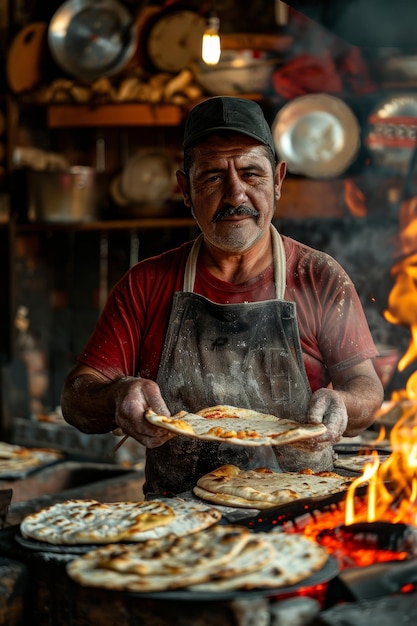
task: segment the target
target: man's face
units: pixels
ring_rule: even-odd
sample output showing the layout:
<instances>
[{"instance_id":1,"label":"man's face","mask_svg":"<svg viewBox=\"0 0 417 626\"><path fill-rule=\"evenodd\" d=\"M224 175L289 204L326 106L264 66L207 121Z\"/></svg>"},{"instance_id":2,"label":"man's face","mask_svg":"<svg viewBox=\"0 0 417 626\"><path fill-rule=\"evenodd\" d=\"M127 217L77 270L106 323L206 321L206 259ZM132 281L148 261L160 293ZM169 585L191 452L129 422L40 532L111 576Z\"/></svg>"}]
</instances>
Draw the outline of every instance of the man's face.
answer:
<instances>
[{"instance_id":1,"label":"man's face","mask_svg":"<svg viewBox=\"0 0 417 626\"><path fill-rule=\"evenodd\" d=\"M236 134L231 137L213 136L198 144L194 149L194 161L189 173L189 179L181 172L176 173L186 206L190 208L206 240L214 246L226 251L241 252L250 248L269 228L280 192L285 173L285 163L279 163L274 172L264 146L255 140L244 135Z\"/></svg>"}]
</instances>

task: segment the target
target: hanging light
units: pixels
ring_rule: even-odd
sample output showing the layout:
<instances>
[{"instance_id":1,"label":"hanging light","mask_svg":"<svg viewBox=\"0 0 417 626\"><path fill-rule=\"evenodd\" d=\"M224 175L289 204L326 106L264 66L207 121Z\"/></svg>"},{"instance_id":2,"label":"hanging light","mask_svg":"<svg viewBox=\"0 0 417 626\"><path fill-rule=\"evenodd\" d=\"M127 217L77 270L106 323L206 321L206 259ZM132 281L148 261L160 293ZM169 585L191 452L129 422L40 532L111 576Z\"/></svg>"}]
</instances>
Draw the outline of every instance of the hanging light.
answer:
<instances>
[{"instance_id":1,"label":"hanging light","mask_svg":"<svg viewBox=\"0 0 417 626\"><path fill-rule=\"evenodd\" d=\"M202 43L202 60L209 65L216 65L219 61L221 54L221 48L219 32L220 20L218 16L214 13L209 15L206 28L203 34Z\"/></svg>"}]
</instances>

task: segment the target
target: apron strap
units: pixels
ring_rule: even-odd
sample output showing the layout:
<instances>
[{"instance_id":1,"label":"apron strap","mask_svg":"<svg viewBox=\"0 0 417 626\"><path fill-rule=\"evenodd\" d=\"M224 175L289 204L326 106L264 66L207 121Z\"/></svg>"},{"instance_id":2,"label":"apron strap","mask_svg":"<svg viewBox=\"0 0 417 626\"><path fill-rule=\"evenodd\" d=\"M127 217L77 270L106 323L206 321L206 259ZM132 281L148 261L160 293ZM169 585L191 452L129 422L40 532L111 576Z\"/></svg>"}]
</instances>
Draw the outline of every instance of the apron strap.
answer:
<instances>
[{"instance_id":1,"label":"apron strap","mask_svg":"<svg viewBox=\"0 0 417 626\"><path fill-rule=\"evenodd\" d=\"M273 257L276 299L283 300L286 283L286 257L283 243L280 235L277 229L271 223L271 230ZM204 237L201 233L196 239L189 254L186 265L184 275L183 292L193 292L195 280L198 254Z\"/></svg>"},{"instance_id":2,"label":"apron strap","mask_svg":"<svg viewBox=\"0 0 417 626\"><path fill-rule=\"evenodd\" d=\"M195 280L196 272L197 260L202 241L203 241L203 236L201 233L194 242L188 257L186 265L184 274L183 289L184 292L193 292Z\"/></svg>"},{"instance_id":3,"label":"apron strap","mask_svg":"<svg viewBox=\"0 0 417 626\"><path fill-rule=\"evenodd\" d=\"M271 231L273 252L274 274L276 294L276 298L279 300L283 300L286 286L286 255L282 239L277 229L271 224Z\"/></svg>"}]
</instances>

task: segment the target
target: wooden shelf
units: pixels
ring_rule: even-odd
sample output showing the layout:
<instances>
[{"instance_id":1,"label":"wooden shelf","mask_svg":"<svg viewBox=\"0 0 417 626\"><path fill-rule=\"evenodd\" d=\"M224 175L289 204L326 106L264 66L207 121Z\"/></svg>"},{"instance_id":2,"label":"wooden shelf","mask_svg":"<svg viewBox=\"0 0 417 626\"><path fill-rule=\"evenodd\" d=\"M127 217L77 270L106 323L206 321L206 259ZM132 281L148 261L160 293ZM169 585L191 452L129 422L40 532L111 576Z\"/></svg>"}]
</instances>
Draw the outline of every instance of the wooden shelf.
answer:
<instances>
[{"instance_id":1,"label":"wooden shelf","mask_svg":"<svg viewBox=\"0 0 417 626\"><path fill-rule=\"evenodd\" d=\"M49 129L95 127L167 126L179 126L190 109L206 98L200 98L181 106L173 104L152 103L116 103L97 105L65 104L51 104L46 107L46 122ZM258 101L262 101L262 94L258 93L240 94L240 97Z\"/></svg>"},{"instance_id":2,"label":"wooden shelf","mask_svg":"<svg viewBox=\"0 0 417 626\"><path fill-rule=\"evenodd\" d=\"M46 115L48 129L92 127L115 127L144 126L176 126L180 124L184 114L181 108L175 105L167 104L160 104L135 103L131 104L109 104L97 106L62 104L53 104L46 107Z\"/></svg>"},{"instance_id":3,"label":"wooden shelf","mask_svg":"<svg viewBox=\"0 0 417 626\"><path fill-rule=\"evenodd\" d=\"M64 231L97 231L132 230L144 230L170 228L187 228L197 226L193 218L159 217L157 218L123 219L119 220L106 220L87 222L62 222L58 223L52 222L31 222L17 225L18 232Z\"/></svg>"}]
</instances>

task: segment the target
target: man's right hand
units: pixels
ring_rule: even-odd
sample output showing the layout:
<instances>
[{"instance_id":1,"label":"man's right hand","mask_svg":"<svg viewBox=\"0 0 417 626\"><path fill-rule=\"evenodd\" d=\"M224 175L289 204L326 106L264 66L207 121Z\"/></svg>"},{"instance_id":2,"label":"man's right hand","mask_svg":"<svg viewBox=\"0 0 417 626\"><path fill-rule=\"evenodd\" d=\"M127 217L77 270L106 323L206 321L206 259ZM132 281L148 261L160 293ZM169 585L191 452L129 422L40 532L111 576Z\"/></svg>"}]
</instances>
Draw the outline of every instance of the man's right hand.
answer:
<instances>
[{"instance_id":1,"label":"man's right hand","mask_svg":"<svg viewBox=\"0 0 417 626\"><path fill-rule=\"evenodd\" d=\"M128 377L119 380L115 392L115 422L124 434L132 437L148 448L154 448L163 444L176 435L164 429L155 426L149 423L144 416L145 411L149 408L161 415L170 416L170 413L161 395L159 387L156 382L152 380L132 377Z\"/></svg>"},{"instance_id":2,"label":"man's right hand","mask_svg":"<svg viewBox=\"0 0 417 626\"><path fill-rule=\"evenodd\" d=\"M114 380L110 380L94 369L82 364L78 363L68 376L65 382L61 399L62 412L66 421L85 433L104 433L120 429L125 434L135 439L146 447L152 448L160 446L176 435L149 423L144 416L146 409L150 408L158 414L169 416L170 414L156 382L148 379L133 377L124 377Z\"/></svg>"}]
</instances>

